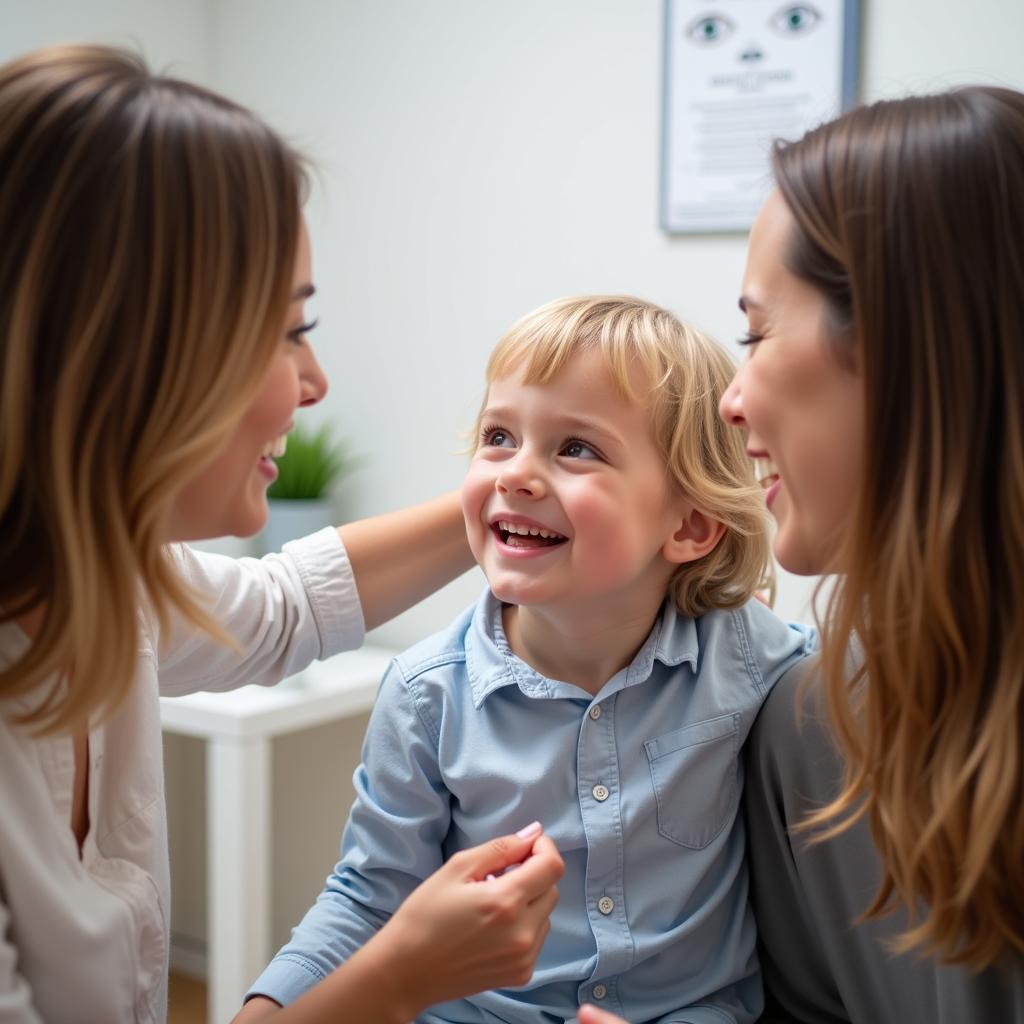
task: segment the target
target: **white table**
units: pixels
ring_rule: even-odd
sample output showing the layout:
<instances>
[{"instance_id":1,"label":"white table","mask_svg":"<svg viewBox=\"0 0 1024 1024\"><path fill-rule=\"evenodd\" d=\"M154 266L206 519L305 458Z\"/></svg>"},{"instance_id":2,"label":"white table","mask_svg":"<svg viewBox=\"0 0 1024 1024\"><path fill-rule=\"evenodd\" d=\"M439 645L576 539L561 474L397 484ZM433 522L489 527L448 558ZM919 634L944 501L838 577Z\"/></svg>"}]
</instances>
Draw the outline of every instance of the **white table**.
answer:
<instances>
[{"instance_id":1,"label":"white table","mask_svg":"<svg viewBox=\"0 0 1024 1024\"><path fill-rule=\"evenodd\" d=\"M382 675L394 652L381 648L367 647L314 664L298 676L275 688L248 686L226 693L197 693L180 698L161 698L162 728L168 732L207 740L207 947L209 1024L227 1024L240 1007L244 992L271 958L270 885L271 817L270 741L274 737L366 712L372 706Z\"/></svg>"}]
</instances>

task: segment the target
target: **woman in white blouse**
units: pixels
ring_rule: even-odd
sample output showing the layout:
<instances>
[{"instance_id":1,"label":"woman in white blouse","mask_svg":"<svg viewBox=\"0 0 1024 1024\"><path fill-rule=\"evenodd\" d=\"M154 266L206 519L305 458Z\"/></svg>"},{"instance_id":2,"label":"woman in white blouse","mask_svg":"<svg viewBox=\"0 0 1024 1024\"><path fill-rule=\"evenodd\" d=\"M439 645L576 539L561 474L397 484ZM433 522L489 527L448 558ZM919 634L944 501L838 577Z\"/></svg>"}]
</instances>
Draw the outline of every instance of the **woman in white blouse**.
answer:
<instances>
[{"instance_id":1,"label":"woman in white blouse","mask_svg":"<svg viewBox=\"0 0 1024 1024\"><path fill-rule=\"evenodd\" d=\"M295 409L321 399L327 384L307 342L303 302L312 292L309 246L301 216L303 164L278 136L248 112L196 86L152 75L130 54L98 47L65 47L32 54L0 67L0 848L0 1021L160 1021L166 1013L168 874L158 695L277 681L312 661L358 645L364 633L470 566L456 498L314 535L258 562L198 554L176 542L258 531L266 516L265 491L277 471L269 454L292 426ZM303 1000L280 1012L284 1020L406 1021L433 1002L489 987L525 982L546 930L562 865L552 843L529 828L451 861L418 891L371 944ZM486 885L469 884L520 860L525 866Z\"/></svg>"}]
</instances>

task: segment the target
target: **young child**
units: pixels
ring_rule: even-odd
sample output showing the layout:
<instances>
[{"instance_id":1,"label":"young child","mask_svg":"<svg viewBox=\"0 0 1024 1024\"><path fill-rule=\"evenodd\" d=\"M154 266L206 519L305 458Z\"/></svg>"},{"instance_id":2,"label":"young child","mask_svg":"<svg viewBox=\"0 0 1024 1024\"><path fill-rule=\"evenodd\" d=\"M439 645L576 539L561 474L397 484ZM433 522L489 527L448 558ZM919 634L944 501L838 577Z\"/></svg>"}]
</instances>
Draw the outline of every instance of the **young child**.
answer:
<instances>
[{"instance_id":1,"label":"young child","mask_svg":"<svg viewBox=\"0 0 1024 1024\"><path fill-rule=\"evenodd\" d=\"M634 1022L743 1022L757 1019L762 1003L744 857L739 749L770 686L808 651L809 637L783 624L751 595L766 573L769 549L764 504L739 433L724 426L716 410L733 364L715 344L653 304L632 298L586 297L554 301L514 325L491 355L475 450L462 492L469 540L490 587L451 627L396 658L382 684L355 777L357 796L343 839L342 857L320 898L250 992L287 1004L366 943L417 884L455 852L536 819L557 845L567 865L549 934L528 984L434 1007L419 1019L432 1024L532 1024L573 1020L579 1004L590 1000Z\"/></svg>"}]
</instances>

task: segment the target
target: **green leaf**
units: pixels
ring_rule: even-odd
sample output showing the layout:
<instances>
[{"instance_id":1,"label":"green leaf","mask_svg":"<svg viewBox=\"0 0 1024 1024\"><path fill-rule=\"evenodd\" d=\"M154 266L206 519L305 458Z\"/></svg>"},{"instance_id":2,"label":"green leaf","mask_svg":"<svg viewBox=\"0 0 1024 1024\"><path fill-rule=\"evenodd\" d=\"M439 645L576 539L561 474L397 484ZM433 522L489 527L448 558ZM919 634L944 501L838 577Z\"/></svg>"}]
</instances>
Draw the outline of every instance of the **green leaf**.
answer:
<instances>
[{"instance_id":1,"label":"green leaf","mask_svg":"<svg viewBox=\"0 0 1024 1024\"><path fill-rule=\"evenodd\" d=\"M352 454L349 444L343 440L334 440L332 427L326 423L315 432L310 432L297 425L288 436L286 453L276 460L279 475L267 492L269 498L276 499L303 500L317 499L325 496L333 485L357 467L359 459Z\"/></svg>"}]
</instances>

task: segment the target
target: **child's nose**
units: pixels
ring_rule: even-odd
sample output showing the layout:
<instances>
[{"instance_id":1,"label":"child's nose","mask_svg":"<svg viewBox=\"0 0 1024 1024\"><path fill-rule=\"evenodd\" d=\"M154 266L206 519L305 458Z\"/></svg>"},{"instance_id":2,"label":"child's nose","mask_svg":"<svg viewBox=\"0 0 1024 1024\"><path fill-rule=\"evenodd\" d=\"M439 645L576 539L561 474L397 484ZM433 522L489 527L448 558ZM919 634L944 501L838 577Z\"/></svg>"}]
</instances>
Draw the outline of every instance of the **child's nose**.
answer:
<instances>
[{"instance_id":1,"label":"child's nose","mask_svg":"<svg viewBox=\"0 0 1024 1024\"><path fill-rule=\"evenodd\" d=\"M534 460L528 455L521 451L503 463L496 482L498 493L519 495L524 497L539 498L545 493L545 485Z\"/></svg>"}]
</instances>

